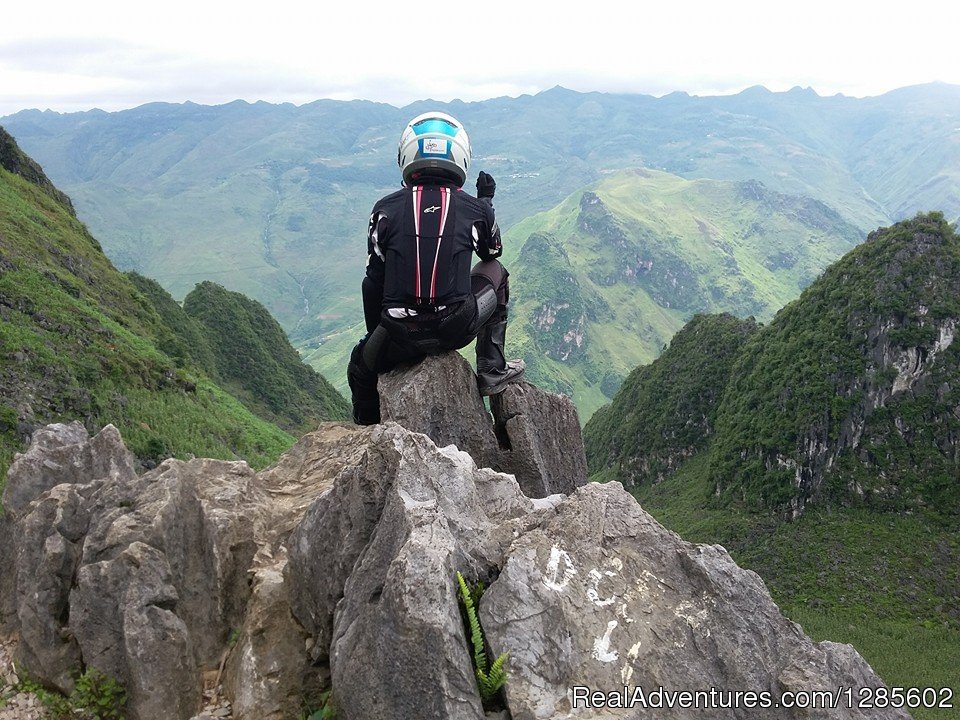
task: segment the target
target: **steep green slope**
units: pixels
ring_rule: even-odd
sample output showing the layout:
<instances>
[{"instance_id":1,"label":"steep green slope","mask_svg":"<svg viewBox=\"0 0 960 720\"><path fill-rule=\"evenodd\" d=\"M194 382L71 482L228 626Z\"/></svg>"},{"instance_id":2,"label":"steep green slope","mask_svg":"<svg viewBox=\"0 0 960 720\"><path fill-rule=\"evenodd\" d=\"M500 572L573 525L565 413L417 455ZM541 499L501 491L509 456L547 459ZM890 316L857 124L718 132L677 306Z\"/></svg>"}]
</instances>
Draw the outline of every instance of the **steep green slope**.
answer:
<instances>
[{"instance_id":1,"label":"steep green slope","mask_svg":"<svg viewBox=\"0 0 960 720\"><path fill-rule=\"evenodd\" d=\"M183 311L202 327L213 349L215 376L224 386L256 412L292 432L304 432L314 428L322 420L349 418L349 409L345 400L326 380L310 367L304 364L279 325L261 304L212 282L199 283L185 298Z\"/></svg>"},{"instance_id":2,"label":"steep green slope","mask_svg":"<svg viewBox=\"0 0 960 720\"><path fill-rule=\"evenodd\" d=\"M168 332L158 335L157 348L176 361L178 366L193 364L210 377L215 377L217 372L217 361L204 327L187 313L158 282L134 272L129 272L125 274L137 289L151 304Z\"/></svg>"},{"instance_id":3,"label":"steep green slope","mask_svg":"<svg viewBox=\"0 0 960 720\"><path fill-rule=\"evenodd\" d=\"M170 336L156 312L125 276L115 270L97 243L48 184L31 182L4 167L0 168L0 478L34 426L56 420L81 419L92 429L111 422L117 426L135 455L149 464L169 455L201 454L216 457L243 457L256 465L265 465L291 444L293 438L249 412L239 402L190 367L181 368L156 346ZM0 128L0 145L16 146ZM14 169L28 165L8 163Z\"/></svg>"},{"instance_id":4,"label":"steep green slope","mask_svg":"<svg viewBox=\"0 0 960 720\"><path fill-rule=\"evenodd\" d=\"M375 103L322 101L302 106L236 103L215 107L155 104L117 113L95 111L65 115L27 110L4 120L72 198L118 265L156 278L179 300L200 280L211 279L263 302L299 346L313 350L323 342L341 355L334 363L325 350L317 366L335 368L338 384L350 344L341 335L360 321L358 288L364 262L363 235L369 210L376 198L400 184L394 155L398 134L409 118L431 106L447 110L467 124L475 147L475 167L493 172L499 183L497 204L503 228L550 207L612 171L645 165L691 179L758 180L774 191L817 198L864 231L937 204L951 219L960 215L960 133L960 87L930 84L873 98L823 97L800 89L778 94L756 87L730 97L691 97L680 92L663 97L574 92L558 88L531 97L501 98L478 103L417 103L401 109ZM655 328L672 323L658 318ZM621 374L637 363L634 357Z\"/></svg>"},{"instance_id":5,"label":"steep green slope","mask_svg":"<svg viewBox=\"0 0 960 720\"><path fill-rule=\"evenodd\" d=\"M584 438L592 474L610 468L617 479L627 484L660 483L688 459L707 447L713 435L718 404L730 377L731 369L746 340L758 329L753 320L742 321L728 314L718 315L697 315L676 334L663 354L649 365L640 366L630 373L612 402L598 410L584 428Z\"/></svg>"},{"instance_id":6,"label":"steep green slope","mask_svg":"<svg viewBox=\"0 0 960 720\"><path fill-rule=\"evenodd\" d=\"M711 459L711 476L722 497L801 509L806 501L822 499L900 509L930 508L940 512L960 514L960 419L955 412L960 403L960 346L953 342L960 319L960 238L938 213L917 217L871 234L866 242L835 264L748 343L734 369L719 411Z\"/></svg>"},{"instance_id":7,"label":"steep green slope","mask_svg":"<svg viewBox=\"0 0 960 720\"><path fill-rule=\"evenodd\" d=\"M802 513L807 502L863 505L877 509L923 511L950 516L960 516L960 420L955 409L960 406L960 347L953 343L960 317L960 238L940 213L931 213L879 230L837 262L772 320L739 346L731 338L721 347L715 334L703 333L703 317L690 324L665 354L650 366L638 368L614 399L585 429L592 471L612 470L619 479L648 479L644 469L664 447L659 435L666 416L670 434L684 437L676 428L713 427L709 450L710 496L723 503ZM703 402L678 403L686 387L699 394Z\"/></svg>"},{"instance_id":8,"label":"steep green slope","mask_svg":"<svg viewBox=\"0 0 960 720\"><path fill-rule=\"evenodd\" d=\"M756 182L691 181L661 172L634 170L617 173L572 195L554 209L521 222L507 233L505 260L512 274L513 312L509 353L523 355L534 378L545 386L572 396L584 420L611 397L624 377L639 364L651 361L687 319L697 312L730 312L736 315L767 318L795 296L829 264L860 241L859 231L819 201L772 192Z\"/></svg>"}]
</instances>

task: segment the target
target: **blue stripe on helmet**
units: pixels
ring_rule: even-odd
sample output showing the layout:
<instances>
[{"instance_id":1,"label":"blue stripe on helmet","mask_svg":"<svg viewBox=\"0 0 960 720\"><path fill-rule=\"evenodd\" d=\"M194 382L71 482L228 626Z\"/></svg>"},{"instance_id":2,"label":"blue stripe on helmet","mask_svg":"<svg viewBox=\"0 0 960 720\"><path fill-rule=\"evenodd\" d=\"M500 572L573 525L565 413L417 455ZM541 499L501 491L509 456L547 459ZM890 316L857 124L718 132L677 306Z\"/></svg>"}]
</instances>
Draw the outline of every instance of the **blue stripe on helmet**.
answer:
<instances>
[{"instance_id":1,"label":"blue stripe on helmet","mask_svg":"<svg viewBox=\"0 0 960 720\"><path fill-rule=\"evenodd\" d=\"M460 129L445 120L436 118L422 121L413 126L413 130L417 136L433 133L437 133L455 137Z\"/></svg>"}]
</instances>

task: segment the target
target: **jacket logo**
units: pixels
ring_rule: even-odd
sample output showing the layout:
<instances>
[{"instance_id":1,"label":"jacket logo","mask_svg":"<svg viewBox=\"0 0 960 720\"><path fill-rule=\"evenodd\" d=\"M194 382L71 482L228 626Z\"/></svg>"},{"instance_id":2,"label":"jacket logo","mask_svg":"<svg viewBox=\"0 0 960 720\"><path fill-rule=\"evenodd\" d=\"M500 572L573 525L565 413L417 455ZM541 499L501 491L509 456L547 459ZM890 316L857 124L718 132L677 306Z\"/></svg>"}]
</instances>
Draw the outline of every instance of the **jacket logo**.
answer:
<instances>
[{"instance_id":1,"label":"jacket logo","mask_svg":"<svg viewBox=\"0 0 960 720\"><path fill-rule=\"evenodd\" d=\"M440 206L430 206L432 207L425 208L422 213L431 213L441 209Z\"/></svg>"}]
</instances>

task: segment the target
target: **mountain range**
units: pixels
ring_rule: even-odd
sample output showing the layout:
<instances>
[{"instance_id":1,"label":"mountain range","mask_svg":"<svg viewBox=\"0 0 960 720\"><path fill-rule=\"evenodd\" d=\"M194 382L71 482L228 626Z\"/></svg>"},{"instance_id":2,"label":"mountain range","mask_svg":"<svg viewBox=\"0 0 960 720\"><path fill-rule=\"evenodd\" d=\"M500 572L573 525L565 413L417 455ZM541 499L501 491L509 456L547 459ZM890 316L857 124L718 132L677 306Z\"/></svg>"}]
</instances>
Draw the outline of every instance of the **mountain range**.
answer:
<instances>
[{"instance_id":1,"label":"mountain range","mask_svg":"<svg viewBox=\"0 0 960 720\"><path fill-rule=\"evenodd\" d=\"M477 167L498 177L497 207L503 227L520 226L508 236L514 258L537 227L528 219L566 202L618 170L641 167L685 178L759 183L763 191L819 202L862 234L920 210L940 208L950 220L960 215L960 87L935 84L906 88L873 98L821 97L806 89L774 94L758 87L727 97L692 97L678 92L661 98L552 90L536 95L468 103L417 103L400 109L378 103L322 101L302 106L236 103L220 106L153 104L122 112L55 113L26 110L0 120L69 195L117 265L156 279L179 300L199 281L211 280L263 302L299 348L342 389L346 350L359 333L359 280L364 260L363 235L372 202L399 183L393 155L397 136L409 117L434 106L452 113L470 128ZM582 394L587 412L604 397L593 379L557 377L556 385ZM578 370L543 371L543 376L582 375ZM758 290L761 298L779 295L776 285ZM628 357L648 359L652 338L643 354L631 350ZM826 264L806 266L809 281ZM707 304L698 310L740 309ZM621 375L632 360L627 359L614 372Z\"/></svg>"},{"instance_id":2,"label":"mountain range","mask_svg":"<svg viewBox=\"0 0 960 720\"><path fill-rule=\"evenodd\" d=\"M825 201L772 188L757 180L688 179L656 169L628 169L609 173L565 194L555 206L515 223L508 233L507 263L516 271L511 345L532 359L530 374L572 392L586 408L613 397L584 430L594 480L622 480L654 515L689 539L722 544L743 564L759 572L785 613L815 637L853 641L891 684L955 687L960 633L957 467L957 386L960 242L944 214L921 214L861 239L861 227ZM0 472L38 424L78 417L91 428L113 422L145 468L171 455L205 454L266 465L319 418L345 416L346 402L301 363L264 306L214 281L191 284L182 304L159 283L137 273L120 273L73 212L73 204L7 134L0 132ZM322 357L354 328L346 324L337 339L313 349ZM645 353L653 362L632 368Z\"/></svg>"},{"instance_id":3,"label":"mountain range","mask_svg":"<svg viewBox=\"0 0 960 720\"><path fill-rule=\"evenodd\" d=\"M613 174L570 196L556 208L518 223L509 234L515 238L527 237L516 260L506 259L514 277L511 353L522 354L536 383L573 397L584 419L612 397L624 377L639 364L651 361L695 312L724 312L767 320L812 281L828 264L861 241L859 230L822 202L775 192L755 181L688 180L659 171L629 170Z\"/></svg>"}]
</instances>

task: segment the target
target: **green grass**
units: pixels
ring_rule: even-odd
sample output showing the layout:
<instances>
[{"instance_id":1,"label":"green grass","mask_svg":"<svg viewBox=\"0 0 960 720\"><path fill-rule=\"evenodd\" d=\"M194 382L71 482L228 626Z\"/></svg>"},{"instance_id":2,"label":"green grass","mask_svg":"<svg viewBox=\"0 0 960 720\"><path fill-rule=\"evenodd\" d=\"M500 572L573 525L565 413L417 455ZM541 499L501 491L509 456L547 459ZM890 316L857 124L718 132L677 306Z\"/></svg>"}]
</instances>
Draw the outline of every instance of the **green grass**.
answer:
<instances>
[{"instance_id":1,"label":"green grass","mask_svg":"<svg viewBox=\"0 0 960 720\"><path fill-rule=\"evenodd\" d=\"M149 301L109 263L96 242L69 212L41 189L0 169L0 330L0 487L14 453L23 449L17 426L79 419L93 432L109 422L117 426L131 451L143 461L156 462L170 456L202 455L223 458L245 458L259 468L269 463L293 443L295 438L255 415L212 382L190 362L176 361L156 347L171 335Z\"/></svg>"},{"instance_id":2,"label":"green grass","mask_svg":"<svg viewBox=\"0 0 960 720\"><path fill-rule=\"evenodd\" d=\"M816 641L827 640L852 644L867 660L889 687L953 688L953 709L932 709L920 708L908 710L915 720L944 720L960 718L960 676L957 671L960 666L960 630L941 626L930 626L915 622L875 618L857 614L830 613L805 607L782 607L784 614L800 624L806 633Z\"/></svg>"}]
</instances>

